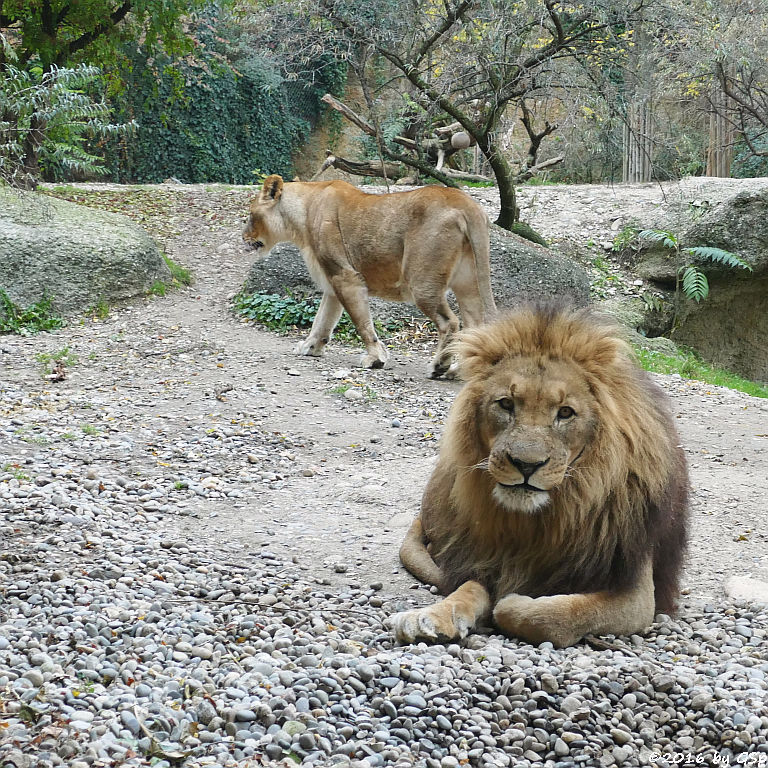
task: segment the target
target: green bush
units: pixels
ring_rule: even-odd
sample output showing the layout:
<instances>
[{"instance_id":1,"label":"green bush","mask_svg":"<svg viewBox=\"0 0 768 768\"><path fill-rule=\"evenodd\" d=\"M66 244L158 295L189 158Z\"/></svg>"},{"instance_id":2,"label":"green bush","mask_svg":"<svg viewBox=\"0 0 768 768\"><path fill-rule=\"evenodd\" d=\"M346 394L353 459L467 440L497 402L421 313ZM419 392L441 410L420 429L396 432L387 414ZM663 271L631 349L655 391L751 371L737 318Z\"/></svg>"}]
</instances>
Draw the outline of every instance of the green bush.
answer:
<instances>
[{"instance_id":1,"label":"green bush","mask_svg":"<svg viewBox=\"0 0 768 768\"><path fill-rule=\"evenodd\" d=\"M157 183L172 177L188 183L220 182L242 184L256 183L259 169L289 177L294 176L292 154L306 141L312 124L320 112L320 97L343 82L340 67L323 67L331 82L321 81L309 86L285 78L267 57L248 51L221 37L229 32L215 19L202 20L195 33L199 44L192 55L176 61L161 53L149 59L138 45L126 50L126 62L120 74L121 88L111 97L121 120L136 120L138 132L128 140L110 140L103 147L113 182Z\"/></svg>"},{"instance_id":2,"label":"green bush","mask_svg":"<svg viewBox=\"0 0 768 768\"><path fill-rule=\"evenodd\" d=\"M24 308L19 307L11 300L6 291L0 288L0 333L12 333L24 335L61 328L65 322L53 310L50 298L46 296L34 303Z\"/></svg>"}]
</instances>

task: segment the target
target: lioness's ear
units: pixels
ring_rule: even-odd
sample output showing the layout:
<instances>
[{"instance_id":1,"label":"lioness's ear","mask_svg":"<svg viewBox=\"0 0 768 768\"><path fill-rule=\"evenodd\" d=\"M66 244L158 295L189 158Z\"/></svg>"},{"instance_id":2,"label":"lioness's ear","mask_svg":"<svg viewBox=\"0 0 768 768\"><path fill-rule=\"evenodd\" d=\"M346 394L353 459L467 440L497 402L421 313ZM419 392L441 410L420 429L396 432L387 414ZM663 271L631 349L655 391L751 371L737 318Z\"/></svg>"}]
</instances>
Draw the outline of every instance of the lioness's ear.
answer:
<instances>
[{"instance_id":1,"label":"lioness's ear","mask_svg":"<svg viewBox=\"0 0 768 768\"><path fill-rule=\"evenodd\" d=\"M284 183L282 177L276 174L272 174L265 179L263 185L259 198L259 202L268 202L271 200L278 200L282 193Z\"/></svg>"}]
</instances>

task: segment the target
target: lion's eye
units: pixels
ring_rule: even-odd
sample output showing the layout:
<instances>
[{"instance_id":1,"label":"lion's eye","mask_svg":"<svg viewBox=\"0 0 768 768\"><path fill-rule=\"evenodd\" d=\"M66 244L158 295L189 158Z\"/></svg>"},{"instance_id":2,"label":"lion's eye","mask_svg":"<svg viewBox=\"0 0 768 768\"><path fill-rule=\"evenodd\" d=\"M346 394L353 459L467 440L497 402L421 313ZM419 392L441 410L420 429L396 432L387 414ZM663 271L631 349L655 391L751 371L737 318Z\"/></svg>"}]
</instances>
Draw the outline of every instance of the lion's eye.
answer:
<instances>
[{"instance_id":1,"label":"lion's eye","mask_svg":"<svg viewBox=\"0 0 768 768\"><path fill-rule=\"evenodd\" d=\"M498 400L497 402L500 407L508 412L513 413L515 408L513 399L505 397Z\"/></svg>"},{"instance_id":2,"label":"lion's eye","mask_svg":"<svg viewBox=\"0 0 768 768\"><path fill-rule=\"evenodd\" d=\"M571 407L567 406L561 406L558 411L557 416L559 420L568 420L576 415L575 411Z\"/></svg>"}]
</instances>

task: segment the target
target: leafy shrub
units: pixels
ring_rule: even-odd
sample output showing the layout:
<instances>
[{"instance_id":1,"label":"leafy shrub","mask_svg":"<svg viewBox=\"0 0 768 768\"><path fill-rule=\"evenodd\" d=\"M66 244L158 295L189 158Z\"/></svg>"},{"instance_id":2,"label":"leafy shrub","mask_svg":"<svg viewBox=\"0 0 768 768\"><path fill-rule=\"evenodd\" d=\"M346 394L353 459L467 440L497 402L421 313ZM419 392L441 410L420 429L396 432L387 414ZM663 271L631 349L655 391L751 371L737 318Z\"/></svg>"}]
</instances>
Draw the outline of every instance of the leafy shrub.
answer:
<instances>
[{"instance_id":1,"label":"leafy shrub","mask_svg":"<svg viewBox=\"0 0 768 768\"><path fill-rule=\"evenodd\" d=\"M248 319L262 324L274 330L285 331L293 327L306 327L312 324L319 305L319 300L315 298L295 297L291 294L284 296L277 294L255 293L253 294L240 294L235 299L234 305L237 313Z\"/></svg>"},{"instance_id":2,"label":"leafy shrub","mask_svg":"<svg viewBox=\"0 0 768 768\"><path fill-rule=\"evenodd\" d=\"M89 92L99 81L101 73L98 68L82 64L72 68L53 68L46 73L39 67L23 70L7 64L0 71L0 179L15 186L30 187L36 186L38 169L48 179L70 178L74 175L95 175L107 173L99 158L88 150L88 141L109 136L125 135L133 128L132 124L117 125L109 122L110 110L106 103L94 100Z\"/></svg>"},{"instance_id":3,"label":"leafy shrub","mask_svg":"<svg viewBox=\"0 0 768 768\"><path fill-rule=\"evenodd\" d=\"M4 289L0 289L0 333L13 333L21 335L27 335L63 327L64 321L53 310L50 298L46 296L25 308L21 308L12 301Z\"/></svg>"},{"instance_id":4,"label":"leafy shrub","mask_svg":"<svg viewBox=\"0 0 768 768\"><path fill-rule=\"evenodd\" d=\"M300 295L295 296L288 291L287 295L260 293L247 294L242 293L235 297L233 304L236 313L250 320L260 323L273 330L284 332L294 328L305 328L311 326L320 303L319 299ZM359 341L359 336L349 316L345 312L340 319L334 331L334 337L344 341ZM383 324L374 319L374 326L380 337L403 330L405 324L398 320L391 320Z\"/></svg>"}]
</instances>

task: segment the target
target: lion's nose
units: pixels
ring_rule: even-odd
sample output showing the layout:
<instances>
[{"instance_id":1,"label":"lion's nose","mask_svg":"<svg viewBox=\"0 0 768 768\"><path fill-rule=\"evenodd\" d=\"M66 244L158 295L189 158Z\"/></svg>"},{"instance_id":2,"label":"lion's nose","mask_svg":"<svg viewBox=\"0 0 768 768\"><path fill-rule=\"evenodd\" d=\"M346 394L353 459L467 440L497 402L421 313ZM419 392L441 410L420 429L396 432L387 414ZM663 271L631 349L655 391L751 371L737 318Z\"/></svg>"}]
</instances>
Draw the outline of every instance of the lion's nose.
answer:
<instances>
[{"instance_id":1,"label":"lion's nose","mask_svg":"<svg viewBox=\"0 0 768 768\"><path fill-rule=\"evenodd\" d=\"M508 454L507 458L512 465L521 473L526 481L541 467L548 463L549 459L538 462L527 462L516 458Z\"/></svg>"}]
</instances>

